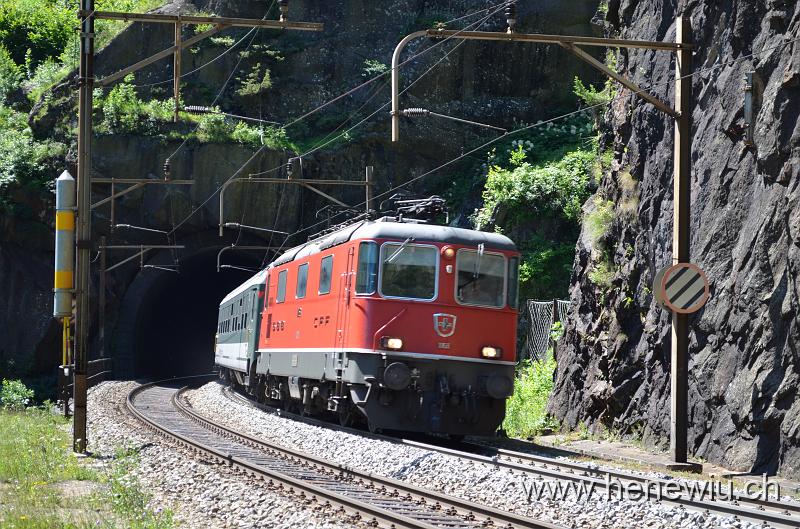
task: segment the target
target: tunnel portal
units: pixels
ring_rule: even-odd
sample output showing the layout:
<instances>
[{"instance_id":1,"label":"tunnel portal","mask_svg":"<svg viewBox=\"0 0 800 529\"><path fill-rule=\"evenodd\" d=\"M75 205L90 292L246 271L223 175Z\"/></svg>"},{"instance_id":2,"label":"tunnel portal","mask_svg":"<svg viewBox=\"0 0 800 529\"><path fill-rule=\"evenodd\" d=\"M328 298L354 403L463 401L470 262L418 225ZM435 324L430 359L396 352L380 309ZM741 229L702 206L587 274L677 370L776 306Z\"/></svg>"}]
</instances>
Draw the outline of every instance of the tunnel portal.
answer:
<instances>
[{"instance_id":1,"label":"tunnel portal","mask_svg":"<svg viewBox=\"0 0 800 529\"><path fill-rule=\"evenodd\" d=\"M138 297L135 320L131 334L128 364L136 378L150 378L154 379L210 373L213 365L218 306L223 297L256 272L231 269L216 270L216 258L218 249L208 249L181 260L178 273L150 268L142 269L141 274L152 274L156 277L145 278L147 286L133 296ZM226 252L225 260L235 260L237 265L255 269L261 265L260 256L242 253Z\"/></svg>"}]
</instances>

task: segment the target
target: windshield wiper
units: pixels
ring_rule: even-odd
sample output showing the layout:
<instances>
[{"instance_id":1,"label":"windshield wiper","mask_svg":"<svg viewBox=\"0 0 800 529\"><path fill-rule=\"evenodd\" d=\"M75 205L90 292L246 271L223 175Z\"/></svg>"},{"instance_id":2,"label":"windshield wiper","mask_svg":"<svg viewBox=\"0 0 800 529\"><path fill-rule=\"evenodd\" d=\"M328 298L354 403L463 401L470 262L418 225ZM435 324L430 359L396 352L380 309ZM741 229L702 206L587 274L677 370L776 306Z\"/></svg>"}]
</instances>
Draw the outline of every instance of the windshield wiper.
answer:
<instances>
[{"instance_id":1,"label":"windshield wiper","mask_svg":"<svg viewBox=\"0 0 800 529\"><path fill-rule=\"evenodd\" d=\"M413 237L409 237L402 243L398 249L385 259L384 263L390 263L405 249L409 242L413 241L414 239Z\"/></svg>"},{"instance_id":2,"label":"windshield wiper","mask_svg":"<svg viewBox=\"0 0 800 529\"><path fill-rule=\"evenodd\" d=\"M479 276L481 260L484 253L484 243L479 243L478 246L476 262L475 263L474 277L476 280Z\"/></svg>"}]
</instances>

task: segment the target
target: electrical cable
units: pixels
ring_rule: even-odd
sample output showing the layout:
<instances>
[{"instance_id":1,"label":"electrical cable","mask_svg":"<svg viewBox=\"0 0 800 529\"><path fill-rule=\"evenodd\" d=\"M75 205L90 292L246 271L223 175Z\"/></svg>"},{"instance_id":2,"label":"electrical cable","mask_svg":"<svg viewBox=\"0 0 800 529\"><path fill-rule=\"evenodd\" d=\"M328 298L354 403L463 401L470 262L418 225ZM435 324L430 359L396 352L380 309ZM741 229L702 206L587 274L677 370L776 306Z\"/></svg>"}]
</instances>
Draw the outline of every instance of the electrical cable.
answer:
<instances>
[{"instance_id":1,"label":"electrical cable","mask_svg":"<svg viewBox=\"0 0 800 529\"><path fill-rule=\"evenodd\" d=\"M243 165L211 193L198 207L193 209L183 220L176 225L170 233L173 233L192 217L196 212L200 210L215 196L220 192L222 188L227 182L235 177L248 165L264 151L267 147L262 145ZM365 82L343 94L307 113L302 116L303 119L321 110L337 99L338 100L354 91L367 85L388 74L392 70L389 70ZM463 31L467 31L469 27L477 24L473 23L460 30L456 33L441 40L403 62L398 67L420 56L454 38ZM360 125L390 104L388 102L377 110L343 133L342 135L347 133ZM499 8L489 14L484 20L479 22L479 25L502 9L505 3L502 3ZM331 140L300 156L305 156L323 147L334 140ZM257 174L264 175L275 172L281 168L281 165L269 170ZM402 93L406 91L431 70L429 69L407 87ZM302 118L298 118L290 124L296 123ZM447 54L436 63L437 64L447 56Z\"/></svg>"},{"instance_id":2,"label":"electrical cable","mask_svg":"<svg viewBox=\"0 0 800 529\"><path fill-rule=\"evenodd\" d=\"M481 144L442 164L428 171L373 197L373 200L379 199L420 180L456 162L501 140L507 139L511 136L583 113L609 106L612 102L632 98L646 90L670 84L679 79L689 78L723 66L735 64L753 56L759 52L754 52L748 55L742 56L734 60L709 67L660 83L653 84L640 90L617 95L609 102L592 105L520 128ZM286 237L286 241L294 236L322 225L329 219L299 229ZM783 47L792 42L800 40L800 36L782 43ZM365 205L365 201L353 207L358 208ZM343 215L344 212L334 214L331 218ZM758 51L766 51L774 47L769 47Z\"/></svg>"},{"instance_id":3,"label":"electrical cable","mask_svg":"<svg viewBox=\"0 0 800 529\"><path fill-rule=\"evenodd\" d=\"M248 36L250 32L248 32L228 48L220 54L207 62L192 70L181 74L180 77L181 78L191 75L205 68L224 56L237 46ZM500 3L474 12L442 23L445 24L450 24L461 20L465 18L469 18L481 13L483 13L498 6L504 6L505 2ZM146 88L174 82L174 75L172 77L166 80L143 84L137 84L131 85L136 88Z\"/></svg>"}]
</instances>

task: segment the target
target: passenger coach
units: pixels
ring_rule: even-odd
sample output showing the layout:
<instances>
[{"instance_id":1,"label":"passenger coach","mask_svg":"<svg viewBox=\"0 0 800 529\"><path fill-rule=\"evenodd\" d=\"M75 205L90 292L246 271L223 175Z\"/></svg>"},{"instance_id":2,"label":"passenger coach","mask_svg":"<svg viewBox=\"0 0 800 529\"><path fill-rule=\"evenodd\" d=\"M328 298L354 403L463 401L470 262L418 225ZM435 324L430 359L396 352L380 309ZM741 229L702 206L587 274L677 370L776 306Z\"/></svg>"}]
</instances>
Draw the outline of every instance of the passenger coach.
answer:
<instances>
[{"instance_id":1,"label":"passenger coach","mask_svg":"<svg viewBox=\"0 0 800 529\"><path fill-rule=\"evenodd\" d=\"M505 399L512 394L515 359L519 254L511 240L500 234L386 219L363 221L289 250L226 297L221 304L215 358L221 374L259 397L305 413L335 412L343 423L364 419L372 429L445 433L453 435L492 434L504 419Z\"/></svg>"}]
</instances>

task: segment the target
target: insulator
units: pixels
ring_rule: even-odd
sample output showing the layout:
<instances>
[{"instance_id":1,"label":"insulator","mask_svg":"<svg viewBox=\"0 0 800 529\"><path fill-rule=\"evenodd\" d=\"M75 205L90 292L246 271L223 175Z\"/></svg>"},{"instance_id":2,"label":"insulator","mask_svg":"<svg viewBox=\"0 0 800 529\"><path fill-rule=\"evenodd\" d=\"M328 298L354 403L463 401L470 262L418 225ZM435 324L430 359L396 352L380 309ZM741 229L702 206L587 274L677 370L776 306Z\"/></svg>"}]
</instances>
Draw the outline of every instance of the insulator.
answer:
<instances>
[{"instance_id":1,"label":"insulator","mask_svg":"<svg viewBox=\"0 0 800 529\"><path fill-rule=\"evenodd\" d=\"M285 21L287 20L288 12L288 0L278 0L279 9L280 13L280 17L279 20L281 21Z\"/></svg>"},{"instance_id":2,"label":"insulator","mask_svg":"<svg viewBox=\"0 0 800 529\"><path fill-rule=\"evenodd\" d=\"M517 21L516 18L516 1L512 0L506 3L505 10L505 14L507 21L509 32L513 31Z\"/></svg>"},{"instance_id":3,"label":"insulator","mask_svg":"<svg viewBox=\"0 0 800 529\"><path fill-rule=\"evenodd\" d=\"M171 164L170 159L166 159L163 166L163 171L166 178L170 175Z\"/></svg>"},{"instance_id":4,"label":"insulator","mask_svg":"<svg viewBox=\"0 0 800 529\"><path fill-rule=\"evenodd\" d=\"M203 106L190 105L183 108L187 112L197 114L209 113L213 110L211 108Z\"/></svg>"},{"instance_id":5,"label":"insulator","mask_svg":"<svg viewBox=\"0 0 800 529\"><path fill-rule=\"evenodd\" d=\"M430 113L427 109L419 108L409 108L403 110L402 113L404 116L411 117L421 117L426 116Z\"/></svg>"}]
</instances>

